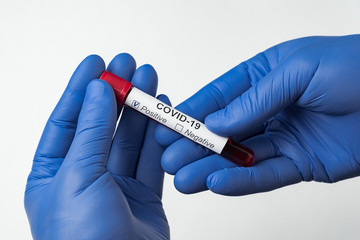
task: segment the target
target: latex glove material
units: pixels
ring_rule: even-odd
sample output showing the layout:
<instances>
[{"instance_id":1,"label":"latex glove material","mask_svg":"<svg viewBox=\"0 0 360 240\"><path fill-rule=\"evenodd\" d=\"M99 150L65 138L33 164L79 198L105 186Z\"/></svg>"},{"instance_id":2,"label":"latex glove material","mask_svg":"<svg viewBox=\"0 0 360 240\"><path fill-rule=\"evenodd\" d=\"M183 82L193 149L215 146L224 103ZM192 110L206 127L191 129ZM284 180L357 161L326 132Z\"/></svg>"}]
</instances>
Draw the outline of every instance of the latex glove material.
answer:
<instances>
[{"instance_id":1,"label":"latex glove material","mask_svg":"<svg viewBox=\"0 0 360 240\"><path fill-rule=\"evenodd\" d=\"M160 158L164 149L154 140L155 122L149 120L145 117L128 108L124 109L119 125L113 139L117 118L117 107L113 90L105 81L96 80L105 69L103 59L94 55L86 58L79 66L73 75L62 97L47 123L34 158L33 167L28 179L25 196L25 206L34 239L169 239L169 229L161 201L163 181L163 172L160 165ZM157 85L157 76L155 70L148 64L137 69L134 59L129 54L120 54L113 59L107 70L133 82L134 86L155 96ZM163 95L162 100L169 101Z\"/></svg>"},{"instance_id":2,"label":"latex glove material","mask_svg":"<svg viewBox=\"0 0 360 240\"><path fill-rule=\"evenodd\" d=\"M227 195L241 195L267 191L302 181L336 182L343 179L359 176L360 170L360 35L340 37L310 37L289 41L275 46L240 64L206 86L190 98L178 106L180 110L199 120L203 121L210 130L220 135L233 137L239 141L250 137L244 143L255 151L256 165L248 168L237 167L230 162L181 137L174 132L159 126L156 132L157 140L164 145L169 145L162 157L162 168L170 174L175 174L174 182L177 189L185 193L191 193L209 189L216 193Z\"/></svg>"}]
</instances>

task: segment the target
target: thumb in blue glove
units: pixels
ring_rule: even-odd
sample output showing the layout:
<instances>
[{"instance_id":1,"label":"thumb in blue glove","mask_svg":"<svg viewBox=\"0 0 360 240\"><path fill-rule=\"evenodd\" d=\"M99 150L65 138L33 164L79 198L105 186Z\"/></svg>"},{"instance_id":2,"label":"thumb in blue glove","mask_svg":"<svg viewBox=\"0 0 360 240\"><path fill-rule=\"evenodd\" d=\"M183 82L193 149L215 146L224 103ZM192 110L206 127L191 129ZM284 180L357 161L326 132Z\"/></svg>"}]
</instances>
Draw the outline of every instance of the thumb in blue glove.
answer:
<instances>
[{"instance_id":1,"label":"thumb in blue glove","mask_svg":"<svg viewBox=\"0 0 360 240\"><path fill-rule=\"evenodd\" d=\"M241 64L208 85L177 107L186 113L205 122L206 126L212 131L220 135L231 136L238 140L248 139L242 143L255 150L257 164L248 168L237 167L219 156L202 151L202 149L159 126L156 133L158 141L164 145L170 145L162 156L162 166L166 171L175 175L175 185L181 192L190 193L209 189L214 192L226 195L241 195L267 191L302 181L334 182L360 175L360 53L360 34L342 37L311 37L294 40L277 45ZM179 156L180 151L192 153Z\"/></svg>"}]
</instances>

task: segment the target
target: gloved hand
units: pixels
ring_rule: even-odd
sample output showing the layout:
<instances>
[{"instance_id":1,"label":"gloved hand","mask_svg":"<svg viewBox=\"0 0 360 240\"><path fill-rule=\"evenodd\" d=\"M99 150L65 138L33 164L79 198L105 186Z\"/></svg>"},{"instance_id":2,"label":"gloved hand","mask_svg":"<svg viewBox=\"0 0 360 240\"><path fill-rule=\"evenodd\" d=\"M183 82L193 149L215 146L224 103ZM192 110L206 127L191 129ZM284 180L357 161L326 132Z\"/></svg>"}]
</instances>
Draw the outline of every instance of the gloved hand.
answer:
<instances>
[{"instance_id":1,"label":"gloved hand","mask_svg":"<svg viewBox=\"0 0 360 240\"><path fill-rule=\"evenodd\" d=\"M241 140L247 139L242 143L255 150L256 164L248 168L239 167L217 155L161 126L155 132L157 139L162 145L170 145L165 151L162 157L162 167L168 173L175 174L174 183L177 189L184 193L192 193L208 189L216 193L227 195L242 195L267 191L303 181L335 182L343 179L359 176L360 172L360 35L339 37L310 37L289 41L275 46L242 63L209 84L177 107L178 109L201 121L205 121L206 126L215 133Z\"/></svg>"},{"instance_id":2,"label":"gloved hand","mask_svg":"<svg viewBox=\"0 0 360 240\"><path fill-rule=\"evenodd\" d=\"M111 86L103 80L92 80L99 78L104 69L104 62L100 57L93 55L86 58L79 66L73 75L62 97L47 123L35 155L32 170L29 176L25 196L25 206L34 239L169 239L169 228L161 201L163 181L163 172L160 165L160 158L164 149L154 140L155 122L128 108L124 108L119 125L113 138L118 114L115 97ZM155 96L157 85L157 74L149 64L136 69L135 60L129 54L120 54L113 59L107 70L126 79L131 80L135 86ZM169 101L163 96L161 100Z\"/></svg>"}]
</instances>

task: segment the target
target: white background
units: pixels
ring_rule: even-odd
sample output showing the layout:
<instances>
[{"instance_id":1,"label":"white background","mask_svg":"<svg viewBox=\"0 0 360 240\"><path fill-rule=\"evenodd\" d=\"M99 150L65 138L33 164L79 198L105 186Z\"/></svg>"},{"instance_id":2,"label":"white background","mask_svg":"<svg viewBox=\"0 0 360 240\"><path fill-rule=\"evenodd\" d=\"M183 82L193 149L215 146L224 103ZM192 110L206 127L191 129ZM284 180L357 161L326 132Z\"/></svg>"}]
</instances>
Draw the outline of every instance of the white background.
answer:
<instances>
[{"instance_id":1,"label":"white background","mask_svg":"<svg viewBox=\"0 0 360 240\"><path fill-rule=\"evenodd\" d=\"M342 35L360 33L360 1L355 0L329 1L279 1L227 1L223 0L181 1L104 1L60 1L0 0L0 104L1 110L0 141L0 239L32 239L23 205L23 194L33 155L45 123L78 63L87 55L95 53L101 55L107 63L119 52L130 52L140 65L150 63L156 68L159 76L159 92L167 94L175 105L181 102L207 83L242 61L271 46L286 40L309 35ZM191 195L180 194L174 189L171 176L165 176L164 205L171 228L172 239L349 239L360 239L360 177L333 184L303 183L266 193L242 197L224 197L207 192Z\"/></svg>"}]
</instances>

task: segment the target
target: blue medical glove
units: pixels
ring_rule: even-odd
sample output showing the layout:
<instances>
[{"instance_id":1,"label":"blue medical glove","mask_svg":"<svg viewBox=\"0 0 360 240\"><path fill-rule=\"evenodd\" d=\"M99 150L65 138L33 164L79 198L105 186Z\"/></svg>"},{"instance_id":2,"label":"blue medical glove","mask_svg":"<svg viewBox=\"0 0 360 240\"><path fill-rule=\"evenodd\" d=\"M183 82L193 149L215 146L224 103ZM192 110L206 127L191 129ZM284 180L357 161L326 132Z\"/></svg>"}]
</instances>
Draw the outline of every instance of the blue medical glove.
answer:
<instances>
[{"instance_id":1,"label":"blue medical glove","mask_svg":"<svg viewBox=\"0 0 360 240\"><path fill-rule=\"evenodd\" d=\"M334 182L344 179L359 176L360 172L360 35L339 37L310 37L289 41L275 46L242 63L209 84L177 107L177 108L199 120L203 121L210 130L220 135L233 137L254 150L257 164L248 168L239 167L219 156L161 126L155 132L158 141L164 145L170 145L165 151L162 157L162 167L168 173L175 174L174 183L178 190L185 193L192 193L208 189L216 193L227 195L242 195L267 191L303 181Z\"/></svg>"},{"instance_id":2,"label":"blue medical glove","mask_svg":"<svg viewBox=\"0 0 360 240\"><path fill-rule=\"evenodd\" d=\"M25 196L25 206L34 239L97 239L169 239L169 228L161 201L163 182L163 172L160 165L160 158L164 149L154 140L155 123L143 116L128 108L124 109L116 133L117 109L115 97L111 86L103 80L96 80L105 69L103 59L94 55L86 58L79 66L73 75L64 93L47 123L35 155L32 170L28 179ZM134 60L129 54L120 54L113 59L107 70L126 79L131 80L135 86L155 96L157 85L157 74L150 64L137 68ZM163 96L161 100L169 101Z\"/></svg>"}]
</instances>

